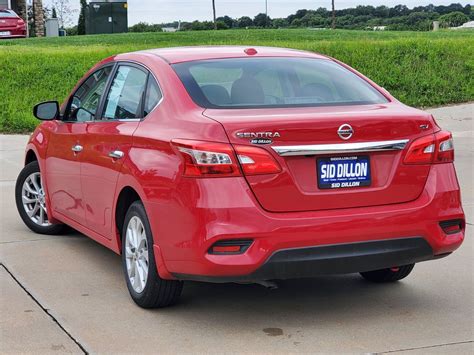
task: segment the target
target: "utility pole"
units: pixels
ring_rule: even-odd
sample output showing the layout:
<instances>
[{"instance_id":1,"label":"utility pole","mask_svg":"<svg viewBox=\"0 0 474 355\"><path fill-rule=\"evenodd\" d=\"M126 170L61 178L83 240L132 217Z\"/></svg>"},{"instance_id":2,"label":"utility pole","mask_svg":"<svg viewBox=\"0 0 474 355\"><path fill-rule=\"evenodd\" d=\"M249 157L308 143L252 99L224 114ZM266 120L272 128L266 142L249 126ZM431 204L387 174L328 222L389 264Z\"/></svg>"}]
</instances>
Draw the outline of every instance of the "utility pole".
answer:
<instances>
[{"instance_id":1,"label":"utility pole","mask_svg":"<svg viewBox=\"0 0 474 355\"><path fill-rule=\"evenodd\" d=\"M268 19L268 0L265 0L265 14L267 17Z\"/></svg>"},{"instance_id":2,"label":"utility pole","mask_svg":"<svg viewBox=\"0 0 474 355\"><path fill-rule=\"evenodd\" d=\"M29 24L28 5L29 7L28 2L29 1L25 1L25 11L26 27L26 37L28 38L30 37Z\"/></svg>"},{"instance_id":3,"label":"utility pole","mask_svg":"<svg viewBox=\"0 0 474 355\"><path fill-rule=\"evenodd\" d=\"M216 17L216 13L215 0L212 0L213 14L214 29L216 30L217 28Z\"/></svg>"},{"instance_id":4,"label":"utility pole","mask_svg":"<svg viewBox=\"0 0 474 355\"><path fill-rule=\"evenodd\" d=\"M336 22L335 5L335 0L332 0L332 29L335 29L336 27Z\"/></svg>"}]
</instances>

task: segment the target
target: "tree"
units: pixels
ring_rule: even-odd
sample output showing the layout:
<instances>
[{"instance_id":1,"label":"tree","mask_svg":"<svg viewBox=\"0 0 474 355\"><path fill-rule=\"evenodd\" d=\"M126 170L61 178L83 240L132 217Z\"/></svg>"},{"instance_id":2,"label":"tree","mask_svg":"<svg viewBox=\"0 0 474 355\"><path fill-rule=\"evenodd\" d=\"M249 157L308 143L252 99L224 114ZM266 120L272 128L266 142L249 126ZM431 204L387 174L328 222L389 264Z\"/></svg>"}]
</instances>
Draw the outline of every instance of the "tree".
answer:
<instances>
[{"instance_id":1,"label":"tree","mask_svg":"<svg viewBox=\"0 0 474 355\"><path fill-rule=\"evenodd\" d=\"M181 30L203 30L256 27L261 28L282 28L289 27L296 28L309 27L318 28L371 29L377 26L383 26L391 30L406 30L429 31L432 26L433 20L438 20L441 15L448 15L441 18L443 26L458 26L467 21L468 17L474 18L474 13L469 6L462 6L458 4L452 4L448 6L436 6L432 5L418 6L411 9L404 5L397 5L390 8L386 6L358 6L351 8L335 10L335 0L332 0L332 9L319 8L315 10L300 9L285 18L270 19L265 13L258 14L253 20L246 16L236 19L226 16L217 17L212 21L181 22ZM132 26L131 31L138 30L155 31L163 27L178 27L178 22L174 23L142 26ZM212 1L213 11L215 16L215 0ZM462 9L458 12L458 10L448 11L450 9ZM459 15L462 11L466 16ZM80 0L82 5L86 0Z\"/></svg>"},{"instance_id":2,"label":"tree","mask_svg":"<svg viewBox=\"0 0 474 355\"><path fill-rule=\"evenodd\" d=\"M306 27L319 27L324 25L325 23L325 21L323 17L319 15L312 13L308 13L308 14L304 16L301 20L302 21L302 25Z\"/></svg>"},{"instance_id":3,"label":"tree","mask_svg":"<svg viewBox=\"0 0 474 355\"><path fill-rule=\"evenodd\" d=\"M85 19L87 4L86 0L80 0L80 7L81 5L80 12L78 22L77 31L78 35L85 35L86 33L86 28Z\"/></svg>"},{"instance_id":4,"label":"tree","mask_svg":"<svg viewBox=\"0 0 474 355\"><path fill-rule=\"evenodd\" d=\"M254 22L253 20L255 26L263 28L270 27L271 25L271 18L265 14L263 13L261 13L256 16L255 15Z\"/></svg>"},{"instance_id":5,"label":"tree","mask_svg":"<svg viewBox=\"0 0 474 355\"><path fill-rule=\"evenodd\" d=\"M162 32L162 28L158 25L154 24L149 24L145 22L140 22L136 24L130 27L129 26L129 31L132 32Z\"/></svg>"},{"instance_id":6,"label":"tree","mask_svg":"<svg viewBox=\"0 0 474 355\"><path fill-rule=\"evenodd\" d=\"M34 35L37 37L43 37L44 35L44 20L45 16L44 11L42 0L35 0L32 7L34 22L33 24L34 28Z\"/></svg>"},{"instance_id":7,"label":"tree","mask_svg":"<svg viewBox=\"0 0 474 355\"><path fill-rule=\"evenodd\" d=\"M234 26L235 20L230 17L226 15L227 16L219 17L216 20L216 22L218 22L220 21L225 23L228 29L229 28L233 28Z\"/></svg>"},{"instance_id":8,"label":"tree","mask_svg":"<svg viewBox=\"0 0 474 355\"><path fill-rule=\"evenodd\" d=\"M296 18L291 22L290 26L293 28L295 28L302 27L303 26L302 19L298 18Z\"/></svg>"},{"instance_id":9,"label":"tree","mask_svg":"<svg viewBox=\"0 0 474 355\"><path fill-rule=\"evenodd\" d=\"M402 16L408 15L410 12L410 11L406 5L396 5L396 6L390 9L389 12L389 17Z\"/></svg>"},{"instance_id":10,"label":"tree","mask_svg":"<svg viewBox=\"0 0 474 355\"><path fill-rule=\"evenodd\" d=\"M245 28L253 26L253 21L250 17L244 16L237 20L237 24L239 28Z\"/></svg>"},{"instance_id":11,"label":"tree","mask_svg":"<svg viewBox=\"0 0 474 355\"><path fill-rule=\"evenodd\" d=\"M457 27L469 21L469 16L459 11L455 11L441 16L439 18L440 24L444 27Z\"/></svg>"},{"instance_id":12,"label":"tree","mask_svg":"<svg viewBox=\"0 0 474 355\"><path fill-rule=\"evenodd\" d=\"M387 6L383 6L383 5L375 8L374 12L374 16L378 17L385 18L389 16L389 9Z\"/></svg>"},{"instance_id":13,"label":"tree","mask_svg":"<svg viewBox=\"0 0 474 355\"><path fill-rule=\"evenodd\" d=\"M214 29L217 29L216 14L215 0L212 0L213 14Z\"/></svg>"},{"instance_id":14,"label":"tree","mask_svg":"<svg viewBox=\"0 0 474 355\"><path fill-rule=\"evenodd\" d=\"M56 9L60 28L64 28L71 24L72 22L73 16L76 11L76 10L71 9L70 5L69 0L53 0L52 3L53 7Z\"/></svg>"},{"instance_id":15,"label":"tree","mask_svg":"<svg viewBox=\"0 0 474 355\"><path fill-rule=\"evenodd\" d=\"M55 7L52 8L52 13L51 18L56 19L57 19L57 13Z\"/></svg>"},{"instance_id":16,"label":"tree","mask_svg":"<svg viewBox=\"0 0 474 355\"><path fill-rule=\"evenodd\" d=\"M275 28L283 28L288 27L288 23L286 19L282 18L277 18L272 20L272 27Z\"/></svg>"},{"instance_id":17,"label":"tree","mask_svg":"<svg viewBox=\"0 0 474 355\"><path fill-rule=\"evenodd\" d=\"M336 27L336 19L335 4L335 0L332 0L332 29L335 29Z\"/></svg>"},{"instance_id":18,"label":"tree","mask_svg":"<svg viewBox=\"0 0 474 355\"><path fill-rule=\"evenodd\" d=\"M229 29L228 25L223 21L219 20L218 19L215 23L215 28L218 30L222 30Z\"/></svg>"},{"instance_id":19,"label":"tree","mask_svg":"<svg viewBox=\"0 0 474 355\"><path fill-rule=\"evenodd\" d=\"M308 10L304 9L300 9L294 14L289 15L287 18L287 22L291 24L295 19L300 19L304 17L308 12Z\"/></svg>"}]
</instances>

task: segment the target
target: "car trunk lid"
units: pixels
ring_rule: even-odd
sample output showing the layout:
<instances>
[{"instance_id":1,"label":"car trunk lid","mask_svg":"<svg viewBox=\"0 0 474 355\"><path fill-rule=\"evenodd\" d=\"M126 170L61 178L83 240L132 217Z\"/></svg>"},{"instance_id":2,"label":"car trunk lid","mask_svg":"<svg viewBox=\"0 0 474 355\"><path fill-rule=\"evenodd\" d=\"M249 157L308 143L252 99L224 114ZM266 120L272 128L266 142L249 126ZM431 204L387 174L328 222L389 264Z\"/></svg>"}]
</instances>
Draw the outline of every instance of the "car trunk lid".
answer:
<instances>
[{"instance_id":1,"label":"car trunk lid","mask_svg":"<svg viewBox=\"0 0 474 355\"><path fill-rule=\"evenodd\" d=\"M5 29L9 28L16 27L19 19L18 18L4 17L0 17L0 29Z\"/></svg>"},{"instance_id":2,"label":"car trunk lid","mask_svg":"<svg viewBox=\"0 0 474 355\"><path fill-rule=\"evenodd\" d=\"M208 109L203 114L221 123L225 130L231 143L235 145L257 145L271 153L283 168L280 174L245 176L257 199L264 209L274 212L308 211L359 207L401 203L416 199L422 192L430 169L430 165L403 165L403 158L405 151L404 147L416 138L433 132L437 127L429 114L397 103L391 103L380 105L367 105L336 107L259 109ZM356 178L366 179L357 184L345 183L332 188L332 184L337 183L334 179L321 179L323 175L322 169L346 171L341 175L350 180L350 175L356 175L355 170L362 167L368 169L368 175ZM352 130L352 136L348 139L349 132L343 132L349 125ZM342 137L338 134L339 128L343 130Z\"/></svg>"}]
</instances>

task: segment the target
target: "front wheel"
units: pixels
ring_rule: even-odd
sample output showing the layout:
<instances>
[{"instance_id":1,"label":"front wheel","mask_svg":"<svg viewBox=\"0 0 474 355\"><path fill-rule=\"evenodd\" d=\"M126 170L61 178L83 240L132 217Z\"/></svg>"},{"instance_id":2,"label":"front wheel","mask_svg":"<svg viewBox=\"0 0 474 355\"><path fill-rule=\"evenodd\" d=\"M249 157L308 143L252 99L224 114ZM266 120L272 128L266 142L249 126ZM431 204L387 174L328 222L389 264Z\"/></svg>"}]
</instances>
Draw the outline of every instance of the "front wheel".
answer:
<instances>
[{"instance_id":1,"label":"front wheel","mask_svg":"<svg viewBox=\"0 0 474 355\"><path fill-rule=\"evenodd\" d=\"M43 186L39 165L37 161L33 161L24 167L18 176L15 189L15 195L16 205L21 218L28 228L37 233L50 235L59 234L64 230L65 226L62 224L53 224L49 221L49 217L47 213L46 202L46 198Z\"/></svg>"},{"instance_id":2,"label":"front wheel","mask_svg":"<svg viewBox=\"0 0 474 355\"><path fill-rule=\"evenodd\" d=\"M130 207L126 215L122 235L122 262L128 289L132 298L136 304L143 308L156 308L170 306L177 302L181 294L183 286L183 282L174 280L164 280L158 275L153 248L153 239L151 230L144 206L140 201L136 201Z\"/></svg>"},{"instance_id":3,"label":"front wheel","mask_svg":"<svg viewBox=\"0 0 474 355\"><path fill-rule=\"evenodd\" d=\"M360 273L363 278L369 281L377 283L393 282L398 281L406 277L410 274L413 269L415 264L407 265L378 270L366 272L362 272Z\"/></svg>"}]
</instances>

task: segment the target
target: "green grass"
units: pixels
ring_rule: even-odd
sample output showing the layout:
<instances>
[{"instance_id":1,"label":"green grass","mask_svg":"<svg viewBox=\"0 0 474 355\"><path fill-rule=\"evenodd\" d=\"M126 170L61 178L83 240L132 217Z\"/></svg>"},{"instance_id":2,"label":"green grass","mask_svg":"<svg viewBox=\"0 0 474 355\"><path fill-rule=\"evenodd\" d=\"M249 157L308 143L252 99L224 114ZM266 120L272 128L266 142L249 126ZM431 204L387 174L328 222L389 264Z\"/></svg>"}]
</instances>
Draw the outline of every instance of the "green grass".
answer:
<instances>
[{"instance_id":1,"label":"green grass","mask_svg":"<svg viewBox=\"0 0 474 355\"><path fill-rule=\"evenodd\" d=\"M433 106L474 100L474 31L404 32L326 31L296 30L232 30L228 31L128 34L0 41L0 132L9 133L30 132L38 122L32 117L31 108L35 103L46 100L63 100L77 81L93 64L110 55L149 48L195 45L214 45L233 44L277 46L308 50L329 55L349 64L383 86L405 104L421 107Z\"/></svg>"}]
</instances>

